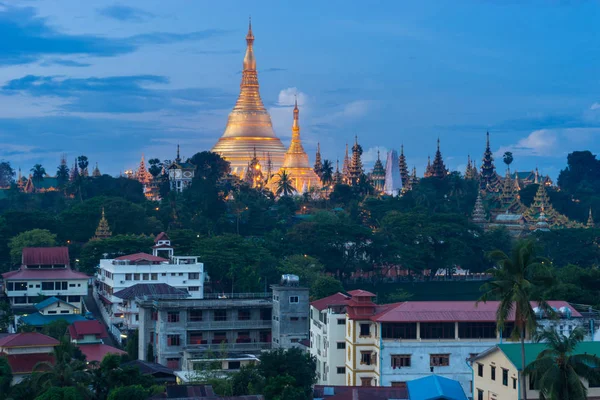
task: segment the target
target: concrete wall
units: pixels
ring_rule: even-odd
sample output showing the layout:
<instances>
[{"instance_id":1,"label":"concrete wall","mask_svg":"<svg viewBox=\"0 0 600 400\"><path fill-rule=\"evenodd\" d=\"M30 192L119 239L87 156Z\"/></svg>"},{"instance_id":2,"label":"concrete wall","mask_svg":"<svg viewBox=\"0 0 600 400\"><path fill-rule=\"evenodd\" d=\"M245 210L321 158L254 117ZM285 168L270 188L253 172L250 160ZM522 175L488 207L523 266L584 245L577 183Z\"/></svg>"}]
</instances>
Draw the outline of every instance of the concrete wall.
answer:
<instances>
[{"instance_id":1,"label":"concrete wall","mask_svg":"<svg viewBox=\"0 0 600 400\"><path fill-rule=\"evenodd\" d=\"M87 295L88 283L88 278L83 279L69 280L64 279L28 280L16 280L11 282L27 282L27 290L24 291L8 290L8 285L5 283L7 297L9 297L11 304L17 307L22 306L27 306L36 303L32 302L23 304L14 304L14 297L19 297L26 296L36 301L40 295L51 297L49 296L83 296ZM67 282L67 290L42 290L42 282L57 282ZM82 305L81 302L70 302L67 297L66 301L81 309Z\"/></svg>"},{"instance_id":2,"label":"concrete wall","mask_svg":"<svg viewBox=\"0 0 600 400\"><path fill-rule=\"evenodd\" d=\"M0 353L5 353L9 355L26 354L43 354L52 353L54 348L53 346L39 346L34 347L26 347L4 348L0 347Z\"/></svg>"},{"instance_id":3,"label":"concrete wall","mask_svg":"<svg viewBox=\"0 0 600 400\"><path fill-rule=\"evenodd\" d=\"M299 341L309 338L309 292L308 288L288 286L272 285L273 295L273 322L272 326L273 338L273 347L288 348L299 345ZM292 303L289 299L298 297L298 303Z\"/></svg>"},{"instance_id":4,"label":"concrete wall","mask_svg":"<svg viewBox=\"0 0 600 400\"><path fill-rule=\"evenodd\" d=\"M62 302L57 302L50 305L40 310L39 309L40 314L47 315L73 314L76 308L77 309L77 313L81 313L81 309L80 309L73 305L69 305ZM62 311L67 311L66 313Z\"/></svg>"}]
</instances>

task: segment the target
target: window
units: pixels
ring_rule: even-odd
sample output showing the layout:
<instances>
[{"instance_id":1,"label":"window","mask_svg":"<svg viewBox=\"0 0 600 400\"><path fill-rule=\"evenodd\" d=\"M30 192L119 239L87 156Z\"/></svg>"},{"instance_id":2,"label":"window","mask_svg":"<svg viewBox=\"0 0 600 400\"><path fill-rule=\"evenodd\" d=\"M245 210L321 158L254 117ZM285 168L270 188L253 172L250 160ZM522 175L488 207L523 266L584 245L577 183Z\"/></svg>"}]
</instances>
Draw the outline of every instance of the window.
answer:
<instances>
[{"instance_id":1,"label":"window","mask_svg":"<svg viewBox=\"0 0 600 400\"><path fill-rule=\"evenodd\" d=\"M449 366L449 364L450 354L430 354L430 366L433 367L445 366Z\"/></svg>"},{"instance_id":2,"label":"window","mask_svg":"<svg viewBox=\"0 0 600 400\"><path fill-rule=\"evenodd\" d=\"M360 336L370 336L370 324L360 324Z\"/></svg>"},{"instance_id":3,"label":"window","mask_svg":"<svg viewBox=\"0 0 600 400\"><path fill-rule=\"evenodd\" d=\"M344 342L337 342L337 349L345 349L346 347L346 343Z\"/></svg>"},{"instance_id":4,"label":"window","mask_svg":"<svg viewBox=\"0 0 600 400\"><path fill-rule=\"evenodd\" d=\"M260 316L261 320L266 321L271 320L271 315L272 311L269 307L268 309L261 309L260 312Z\"/></svg>"},{"instance_id":5,"label":"window","mask_svg":"<svg viewBox=\"0 0 600 400\"><path fill-rule=\"evenodd\" d=\"M133 280L135 281L139 281L140 279L140 274L138 273L134 273L133 276Z\"/></svg>"},{"instance_id":6,"label":"window","mask_svg":"<svg viewBox=\"0 0 600 400\"><path fill-rule=\"evenodd\" d=\"M214 310L214 321L226 321L227 319L227 314L226 310Z\"/></svg>"},{"instance_id":7,"label":"window","mask_svg":"<svg viewBox=\"0 0 600 400\"><path fill-rule=\"evenodd\" d=\"M360 364L371 365L371 355L372 355L371 351L361 351L361 357Z\"/></svg>"},{"instance_id":8,"label":"window","mask_svg":"<svg viewBox=\"0 0 600 400\"><path fill-rule=\"evenodd\" d=\"M411 355L409 354L404 354L402 355L391 355L391 365L393 369L404 367L410 367L411 365Z\"/></svg>"},{"instance_id":9,"label":"window","mask_svg":"<svg viewBox=\"0 0 600 400\"><path fill-rule=\"evenodd\" d=\"M188 279L193 280L201 279L200 278L199 273L189 273L188 275Z\"/></svg>"},{"instance_id":10,"label":"window","mask_svg":"<svg viewBox=\"0 0 600 400\"><path fill-rule=\"evenodd\" d=\"M289 298L289 302L292 303L299 303L299 297L297 296L290 296Z\"/></svg>"},{"instance_id":11,"label":"window","mask_svg":"<svg viewBox=\"0 0 600 400\"><path fill-rule=\"evenodd\" d=\"M125 280L127 281L132 280L132 275L131 273L127 273L126 275L125 273Z\"/></svg>"},{"instance_id":12,"label":"window","mask_svg":"<svg viewBox=\"0 0 600 400\"><path fill-rule=\"evenodd\" d=\"M27 283L25 282L15 282L14 285L14 290L17 291L26 291L27 289Z\"/></svg>"},{"instance_id":13,"label":"window","mask_svg":"<svg viewBox=\"0 0 600 400\"><path fill-rule=\"evenodd\" d=\"M382 323L381 333L383 339L416 339L416 323Z\"/></svg>"},{"instance_id":14,"label":"window","mask_svg":"<svg viewBox=\"0 0 600 400\"><path fill-rule=\"evenodd\" d=\"M243 321L251 320L250 319L251 315L250 310L245 309L243 310L238 310L238 320Z\"/></svg>"},{"instance_id":15,"label":"window","mask_svg":"<svg viewBox=\"0 0 600 400\"><path fill-rule=\"evenodd\" d=\"M7 285L7 290L9 291L13 291L14 289L14 283L12 282L8 282ZM312 313L312 310L311 311Z\"/></svg>"},{"instance_id":16,"label":"window","mask_svg":"<svg viewBox=\"0 0 600 400\"><path fill-rule=\"evenodd\" d=\"M161 273L161 276L165 276L168 274L165 273Z\"/></svg>"},{"instance_id":17,"label":"window","mask_svg":"<svg viewBox=\"0 0 600 400\"><path fill-rule=\"evenodd\" d=\"M517 389L517 379L513 377L512 379L512 383L513 389Z\"/></svg>"},{"instance_id":18,"label":"window","mask_svg":"<svg viewBox=\"0 0 600 400\"><path fill-rule=\"evenodd\" d=\"M188 287L188 291L192 292L196 292L200 290L200 287L198 286L190 286L192 287Z\"/></svg>"},{"instance_id":19,"label":"window","mask_svg":"<svg viewBox=\"0 0 600 400\"><path fill-rule=\"evenodd\" d=\"M190 332L189 337L189 344L202 344L203 336L202 332Z\"/></svg>"},{"instance_id":20,"label":"window","mask_svg":"<svg viewBox=\"0 0 600 400\"><path fill-rule=\"evenodd\" d=\"M180 368L180 359L178 358L167 358L167 368L174 370L179 370Z\"/></svg>"},{"instance_id":21,"label":"window","mask_svg":"<svg viewBox=\"0 0 600 400\"><path fill-rule=\"evenodd\" d=\"M190 310L189 314L189 318L190 322L198 322L203 320L203 317L202 310L196 310Z\"/></svg>"},{"instance_id":22,"label":"window","mask_svg":"<svg viewBox=\"0 0 600 400\"><path fill-rule=\"evenodd\" d=\"M68 310L61 310L60 313L63 314L69 314L70 311Z\"/></svg>"},{"instance_id":23,"label":"window","mask_svg":"<svg viewBox=\"0 0 600 400\"><path fill-rule=\"evenodd\" d=\"M491 379L494 380L495 380L496 376L496 368L495 366L491 366Z\"/></svg>"},{"instance_id":24,"label":"window","mask_svg":"<svg viewBox=\"0 0 600 400\"><path fill-rule=\"evenodd\" d=\"M226 332L215 332L214 334L212 343L215 344L227 343L227 341Z\"/></svg>"},{"instance_id":25,"label":"window","mask_svg":"<svg viewBox=\"0 0 600 400\"><path fill-rule=\"evenodd\" d=\"M47 311L47 314L57 314L57 311L53 310L51 311Z\"/></svg>"},{"instance_id":26,"label":"window","mask_svg":"<svg viewBox=\"0 0 600 400\"><path fill-rule=\"evenodd\" d=\"M178 276L182 277L183 275L183 273L178 273Z\"/></svg>"},{"instance_id":27,"label":"window","mask_svg":"<svg viewBox=\"0 0 600 400\"><path fill-rule=\"evenodd\" d=\"M151 320L156 321L158 320L158 312L156 311L152 311L151 314Z\"/></svg>"},{"instance_id":28,"label":"window","mask_svg":"<svg viewBox=\"0 0 600 400\"><path fill-rule=\"evenodd\" d=\"M455 323L451 322L452 323L420 323L420 339L455 339Z\"/></svg>"},{"instance_id":29,"label":"window","mask_svg":"<svg viewBox=\"0 0 600 400\"><path fill-rule=\"evenodd\" d=\"M372 378L369 378L361 377L361 386L369 387L372 386Z\"/></svg>"},{"instance_id":30,"label":"window","mask_svg":"<svg viewBox=\"0 0 600 400\"><path fill-rule=\"evenodd\" d=\"M138 322L139 322L139 314L135 314L135 321Z\"/></svg>"},{"instance_id":31,"label":"window","mask_svg":"<svg viewBox=\"0 0 600 400\"><path fill-rule=\"evenodd\" d=\"M241 366L241 365L240 361L229 361L228 364L228 370L239 370Z\"/></svg>"},{"instance_id":32,"label":"window","mask_svg":"<svg viewBox=\"0 0 600 400\"><path fill-rule=\"evenodd\" d=\"M142 280L146 281L149 280L149 274L147 273L143 273L142 276Z\"/></svg>"},{"instance_id":33,"label":"window","mask_svg":"<svg viewBox=\"0 0 600 400\"><path fill-rule=\"evenodd\" d=\"M274 301L278 301L279 300L279 296L277 295L273 295L273 299Z\"/></svg>"},{"instance_id":34,"label":"window","mask_svg":"<svg viewBox=\"0 0 600 400\"><path fill-rule=\"evenodd\" d=\"M345 319L337 319L337 325L345 325L346 321Z\"/></svg>"},{"instance_id":35,"label":"window","mask_svg":"<svg viewBox=\"0 0 600 400\"><path fill-rule=\"evenodd\" d=\"M173 277L177 276L177 274L175 273L171 273L172 278Z\"/></svg>"},{"instance_id":36,"label":"window","mask_svg":"<svg viewBox=\"0 0 600 400\"><path fill-rule=\"evenodd\" d=\"M336 370L337 374L345 374L345 367L337 367Z\"/></svg>"},{"instance_id":37,"label":"window","mask_svg":"<svg viewBox=\"0 0 600 400\"><path fill-rule=\"evenodd\" d=\"M156 273L151 273L151 280L158 280L158 274Z\"/></svg>"},{"instance_id":38,"label":"window","mask_svg":"<svg viewBox=\"0 0 600 400\"><path fill-rule=\"evenodd\" d=\"M299 319L299 317L290 317L290 321L298 321Z\"/></svg>"},{"instance_id":39,"label":"window","mask_svg":"<svg viewBox=\"0 0 600 400\"><path fill-rule=\"evenodd\" d=\"M35 284L36 288L40 288L40 284L36 284L36 286Z\"/></svg>"},{"instance_id":40,"label":"window","mask_svg":"<svg viewBox=\"0 0 600 400\"><path fill-rule=\"evenodd\" d=\"M480 389L477 389L477 400L484 400L484 391Z\"/></svg>"},{"instance_id":41,"label":"window","mask_svg":"<svg viewBox=\"0 0 600 400\"><path fill-rule=\"evenodd\" d=\"M76 287L76 284L69 284L69 287ZM39 285L38 286L39 288Z\"/></svg>"},{"instance_id":42,"label":"window","mask_svg":"<svg viewBox=\"0 0 600 400\"><path fill-rule=\"evenodd\" d=\"M180 346L180 335L167 335L168 346Z\"/></svg>"},{"instance_id":43,"label":"window","mask_svg":"<svg viewBox=\"0 0 600 400\"><path fill-rule=\"evenodd\" d=\"M173 323L179 322L180 320L180 313L178 312L168 312L167 314L167 318L168 322Z\"/></svg>"},{"instance_id":44,"label":"window","mask_svg":"<svg viewBox=\"0 0 600 400\"><path fill-rule=\"evenodd\" d=\"M403 388L407 388L407 383L403 381L397 381L395 382L391 382L391 387Z\"/></svg>"},{"instance_id":45,"label":"window","mask_svg":"<svg viewBox=\"0 0 600 400\"><path fill-rule=\"evenodd\" d=\"M483 377L484 372L484 368L483 364L477 363L477 367L478 375L479 377Z\"/></svg>"},{"instance_id":46,"label":"window","mask_svg":"<svg viewBox=\"0 0 600 400\"><path fill-rule=\"evenodd\" d=\"M42 282L42 290L54 290L54 282ZM14 290L18 290L20 289L16 289Z\"/></svg>"},{"instance_id":47,"label":"window","mask_svg":"<svg viewBox=\"0 0 600 400\"><path fill-rule=\"evenodd\" d=\"M68 300L66 300L70 303L77 303L81 301L80 296L68 296Z\"/></svg>"},{"instance_id":48,"label":"window","mask_svg":"<svg viewBox=\"0 0 600 400\"><path fill-rule=\"evenodd\" d=\"M458 324L459 328L459 338L473 338L478 339L482 338L493 339L497 337L497 330L496 323L492 322L462 322Z\"/></svg>"},{"instance_id":49,"label":"window","mask_svg":"<svg viewBox=\"0 0 600 400\"><path fill-rule=\"evenodd\" d=\"M502 371L502 383L504 386L508 386L508 370L503 368Z\"/></svg>"}]
</instances>

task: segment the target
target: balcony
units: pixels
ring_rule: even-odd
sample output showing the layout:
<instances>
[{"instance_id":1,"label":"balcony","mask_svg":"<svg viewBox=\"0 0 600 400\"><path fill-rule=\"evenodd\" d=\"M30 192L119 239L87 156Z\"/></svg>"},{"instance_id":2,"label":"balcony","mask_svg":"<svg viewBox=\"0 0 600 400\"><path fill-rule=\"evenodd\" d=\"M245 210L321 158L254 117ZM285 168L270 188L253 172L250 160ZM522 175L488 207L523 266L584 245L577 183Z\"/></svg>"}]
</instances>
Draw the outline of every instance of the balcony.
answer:
<instances>
[{"instance_id":1,"label":"balcony","mask_svg":"<svg viewBox=\"0 0 600 400\"><path fill-rule=\"evenodd\" d=\"M230 330L253 329L270 329L272 325L271 319L267 320L249 320L241 321L237 320L219 321L206 321L188 322L186 326L187 329L208 330Z\"/></svg>"},{"instance_id":2,"label":"balcony","mask_svg":"<svg viewBox=\"0 0 600 400\"><path fill-rule=\"evenodd\" d=\"M212 343L196 345L188 345L184 347L184 350L190 353L196 353L194 352L203 353L208 350L213 351L227 350L225 351L248 352L266 350L271 349L271 342L253 342L251 343Z\"/></svg>"}]
</instances>

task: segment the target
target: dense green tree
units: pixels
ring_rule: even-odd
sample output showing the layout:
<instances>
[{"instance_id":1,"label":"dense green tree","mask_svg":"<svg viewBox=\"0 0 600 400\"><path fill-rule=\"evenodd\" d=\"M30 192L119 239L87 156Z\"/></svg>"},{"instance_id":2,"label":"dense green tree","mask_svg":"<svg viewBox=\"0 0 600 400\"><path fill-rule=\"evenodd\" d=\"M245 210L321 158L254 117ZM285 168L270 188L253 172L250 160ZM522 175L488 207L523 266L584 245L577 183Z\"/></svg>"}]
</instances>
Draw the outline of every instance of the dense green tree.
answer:
<instances>
[{"instance_id":1,"label":"dense green tree","mask_svg":"<svg viewBox=\"0 0 600 400\"><path fill-rule=\"evenodd\" d=\"M56 177L57 179L57 183L59 188L64 189L68 183L69 181L69 169L67 165L62 163L57 167Z\"/></svg>"},{"instance_id":2,"label":"dense green tree","mask_svg":"<svg viewBox=\"0 0 600 400\"><path fill-rule=\"evenodd\" d=\"M112 197L120 197L128 201L135 203L142 203L146 201L143 191L143 186L138 180L121 177L114 178L108 175L103 175L99 177L79 177L73 182L69 186L67 193L78 197L81 201L101 196Z\"/></svg>"},{"instance_id":3,"label":"dense green tree","mask_svg":"<svg viewBox=\"0 0 600 400\"><path fill-rule=\"evenodd\" d=\"M6 188L11 186L14 182L14 178L15 174L14 170L11 166L10 162L2 160L0 163L0 187Z\"/></svg>"},{"instance_id":4,"label":"dense green tree","mask_svg":"<svg viewBox=\"0 0 600 400\"><path fill-rule=\"evenodd\" d=\"M266 400L285 399L312 399L312 387L317 380L316 371L316 359L304 351L297 348L292 348L287 350L279 349L266 352L261 354L258 366L258 370L260 374L265 380L266 385L265 390L265 396Z\"/></svg>"},{"instance_id":5,"label":"dense green tree","mask_svg":"<svg viewBox=\"0 0 600 400\"><path fill-rule=\"evenodd\" d=\"M310 287L310 295L311 299L318 299L326 297L339 292L343 292L344 290L342 283L334 277L326 275L321 275L315 280Z\"/></svg>"},{"instance_id":6,"label":"dense green tree","mask_svg":"<svg viewBox=\"0 0 600 400\"><path fill-rule=\"evenodd\" d=\"M333 180L333 172L334 174L332 163L330 160L324 159L322 165L321 181L323 185L324 186L328 186L332 184Z\"/></svg>"},{"instance_id":7,"label":"dense green tree","mask_svg":"<svg viewBox=\"0 0 600 400\"><path fill-rule=\"evenodd\" d=\"M86 177L88 176L88 170L89 162L87 156L82 155L77 157L77 162L81 176Z\"/></svg>"},{"instance_id":8,"label":"dense green tree","mask_svg":"<svg viewBox=\"0 0 600 400\"><path fill-rule=\"evenodd\" d=\"M10 254L13 264L17 264L21 261L22 253L22 249L26 247L53 247L56 243L56 235L44 229L34 229L19 234L11 239L9 243Z\"/></svg>"},{"instance_id":9,"label":"dense green tree","mask_svg":"<svg viewBox=\"0 0 600 400\"><path fill-rule=\"evenodd\" d=\"M260 393L265 384L264 379L255 365L247 365L240 368L239 372L233 375L231 381L232 391L232 395L237 396L245 396Z\"/></svg>"},{"instance_id":10,"label":"dense green tree","mask_svg":"<svg viewBox=\"0 0 600 400\"><path fill-rule=\"evenodd\" d=\"M50 387L41 394L34 399L37 400L87 400L86 396L85 396L79 391L74 387Z\"/></svg>"},{"instance_id":11,"label":"dense green tree","mask_svg":"<svg viewBox=\"0 0 600 400\"><path fill-rule=\"evenodd\" d=\"M296 190L293 185L293 183L286 171L282 171L275 176L277 176L276 183L276 187L275 194L278 196L290 196L296 192Z\"/></svg>"},{"instance_id":12,"label":"dense green tree","mask_svg":"<svg viewBox=\"0 0 600 400\"><path fill-rule=\"evenodd\" d=\"M31 169L32 176L32 180L36 183L37 183L41 182L46 174L46 171L44 167L40 164L35 164Z\"/></svg>"},{"instance_id":13,"label":"dense green tree","mask_svg":"<svg viewBox=\"0 0 600 400\"><path fill-rule=\"evenodd\" d=\"M600 192L600 160L597 160L595 155L588 151L576 151L569 154L567 158L567 167L559 173L558 184L560 188L570 194L577 195L593 194L598 195Z\"/></svg>"},{"instance_id":14,"label":"dense green tree","mask_svg":"<svg viewBox=\"0 0 600 400\"><path fill-rule=\"evenodd\" d=\"M66 320L60 320L60 319L51 322L43 327L43 333L48 336L52 337L58 340L64 337L67 331L69 324Z\"/></svg>"},{"instance_id":15,"label":"dense green tree","mask_svg":"<svg viewBox=\"0 0 600 400\"><path fill-rule=\"evenodd\" d=\"M585 332L583 328L579 327L570 333L568 337L561 334L552 328L543 331L539 337L541 341L547 343L548 348L542 351L535 360L528 364L523 371L525 376L531 376L536 384L544 400L587 400L587 389L582 381L600 382L600 357L594 354L575 354L577 345L584 340Z\"/></svg>"},{"instance_id":16,"label":"dense green tree","mask_svg":"<svg viewBox=\"0 0 600 400\"><path fill-rule=\"evenodd\" d=\"M536 256L533 241L521 241L515 246L510 256L500 251L491 252L490 257L497 262L497 266L488 271L493 277L481 287L484 292L479 301L500 300L496 317L497 328L501 331L506 327L506 323L514 314L514 326L513 337L519 337L521 344L521 357L522 365L526 365L525 360L525 340L528 332L535 332L537 324L536 317L531 304L536 303L546 313L553 315L552 309L542 296L542 292L535 290L537 285L544 285L551 281L551 271L549 271L549 262ZM523 399L527 399L526 385L522 385Z\"/></svg>"},{"instance_id":17,"label":"dense green tree","mask_svg":"<svg viewBox=\"0 0 600 400\"><path fill-rule=\"evenodd\" d=\"M111 391L108 400L146 400L150 394L149 390L140 385L133 385L127 386L118 387L112 390Z\"/></svg>"},{"instance_id":18,"label":"dense green tree","mask_svg":"<svg viewBox=\"0 0 600 400\"><path fill-rule=\"evenodd\" d=\"M324 273L324 266L316 259L307 255L291 255L282 260L279 268L280 274L293 274L299 276L301 285L305 286L312 287L317 279Z\"/></svg>"},{"instance_id":19,"label":"dense green tree","mask_svg":"<svg viewBox=\"0 0 600 400\"><path fill-rule=\"evenodd\" d=\"M138 358L138 354L139 337L137 329L129 334L127 340L126 349L127 353L132 360L137 360Z\"/></svg>"},{"instance_id":20,"label":"dense green tree","mask_svg":"<svg viewBox=\"0 0 600 400\"><path fill-rule=\"evenodd\" d=\"M600 234L600 229L556 229L548 232L535 232L533 235L541 254L548 258L557 266L563 266L571 264L588 267L596 267L600 266L600 247L597 245Z\"/></svg>"},{"instance_id":21,"label":"dense green tree","mask_svg":"<svg viewBox=\"0 0 600 400\"><path fill-rule=\"evenodd\" d=\"M561 299L572 303L590 305L596 308L600 308L600 269L596 268L591 268L574 265L567 265L567 266L555 269L555 274L556 278L554 284L547 288L539 288L545 292L544 297L550 299Z\"/></svg>"},{"instance_id":22,"label":"dense green tree","mask_svg":"<svg viewBox=\"0 0 600 400\"><path fill-rule=\"evenodd\" d=\"M162 171L163 167L163 165L160 160L160 159L156 158L152 158L148 162L150 166L148 170L152 176L156 179Z\"/></svg>"},{"instance_id":23,"label":"dense green tree","mask_svg":"<svg viewBox=\"0 0 600 400\"><path fill-rule=\"evenodd\" d=\"M107 258L114 258L122 255L133 254L141 252L149 253L151 248L154 243L152 238L140 235L117 235L108 238L90 241L83 246L79 259L80 270L89 274L94 273L100 259L105 258L105 253Z\"/></svg>"},{"instance_id":24,"label":"dense green tree","mask_svg":"<svg viewBox=\"0 0 600 400\"><path fill-rule=\"evenodd\" d=\"M13 377L11 368L6 357L0 356L0 400L4 400L8 398L8 396L12 381Z\"/></svg>"}]
</instances>

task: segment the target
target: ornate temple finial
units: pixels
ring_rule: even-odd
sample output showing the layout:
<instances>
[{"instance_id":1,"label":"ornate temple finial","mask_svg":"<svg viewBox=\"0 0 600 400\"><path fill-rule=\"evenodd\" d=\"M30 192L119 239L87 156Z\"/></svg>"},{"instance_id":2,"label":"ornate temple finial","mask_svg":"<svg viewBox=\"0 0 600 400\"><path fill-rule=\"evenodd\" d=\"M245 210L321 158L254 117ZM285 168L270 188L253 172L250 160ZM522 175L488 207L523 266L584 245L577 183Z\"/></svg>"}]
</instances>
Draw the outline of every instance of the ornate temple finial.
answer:
<instances>
[{"instance_id":1,"label":"ornate temple finial","mask_svg":"<svg viewBox=\"0 0 600 400\"><path fill-rule=\"evenodd\" d=\"M249 45L251 45L253 40L254 40L254 36L252 30L251 16L249 16L249 19L248 32L246 36L246 39Z\"/></svg>"},{"instance_id":2,"label":"ornate temple finial","mask_svg":"<svg viewBox=\"0 0 600 400\"><path fill-rule=\"evenodd\" d=\"M377 158L380 162L380 151L378 148L377 153Z\"/></svg>"},{"instance_id":3,"label":"ornate temple finial","mask_svg":"<svg viewBox=\"0 0 600 400\"><path fill-rule=\"evenodd\" d=\"M404 155L404 146L405 145L401 144L401 155Z\"/></svg>"},{"instance_id":4,"label":"ornate temple finial","mask_svg":"<svg viewBox=\"0 0 600 400\"><path fill-rule=\"evenodd\" d=\"M489 132L488 130L486 133L486 147L488 147L489 149L490 145Z\"/></svg>"},{"instance_id":5,"label":"ornate temple finial","mask_svg":"<svg viewBox=\"0 0 600 400\"><path fill-rule=\"evenodd\" d=\"M440 148L440 139L438 135L437 144L437 149L439 152Z\"/></svg>"}]
</instances>

